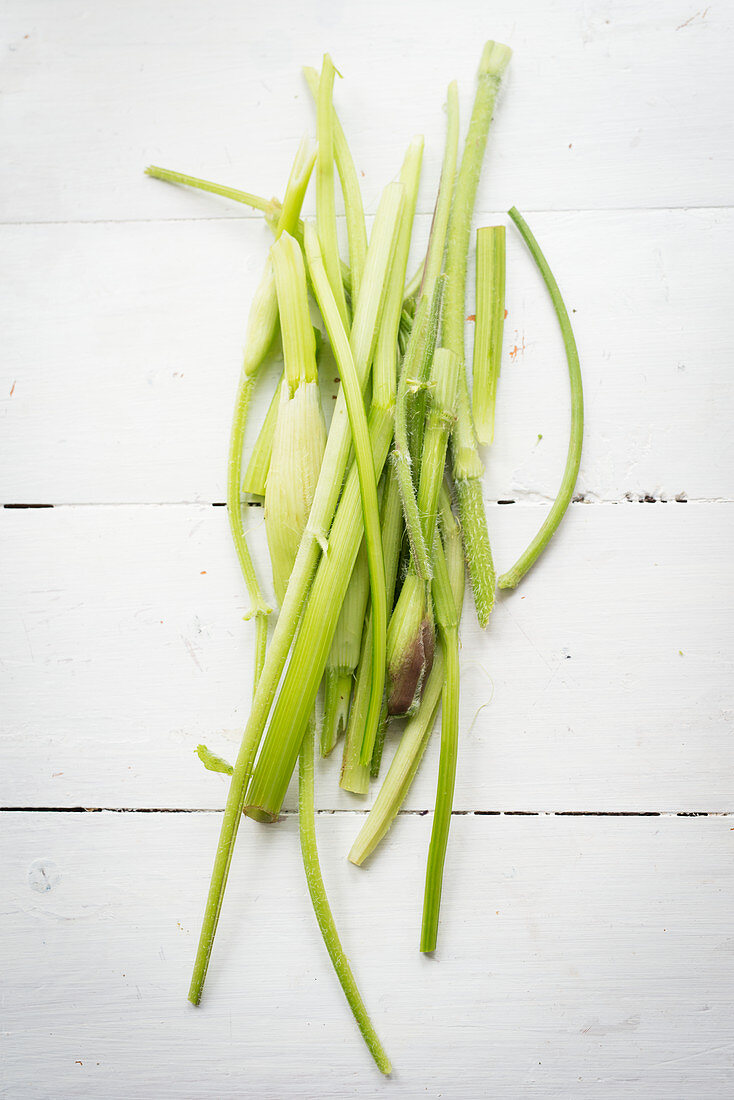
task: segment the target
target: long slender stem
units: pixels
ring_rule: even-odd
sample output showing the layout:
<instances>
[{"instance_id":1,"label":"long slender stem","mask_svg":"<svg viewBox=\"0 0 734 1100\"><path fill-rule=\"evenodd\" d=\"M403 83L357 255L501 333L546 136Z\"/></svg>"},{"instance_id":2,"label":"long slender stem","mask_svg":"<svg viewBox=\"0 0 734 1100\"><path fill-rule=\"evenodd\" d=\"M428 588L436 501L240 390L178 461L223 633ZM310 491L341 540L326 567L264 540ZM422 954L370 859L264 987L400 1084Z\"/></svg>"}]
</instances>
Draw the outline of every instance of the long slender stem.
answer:
<instances>
[{"instance_id":1,"label":"long slender stem","mask_svg":"<svg viewBox=\"0 0 734 1100\"><path fill-rule=\"evenodd\" d=\"M401 368L395 407L395 439L392 459L402 503L406 528L417 575L425 584L432 578L432 566L422 527L422 519L416 493L408 428L408 403L410 391L421 384L420 379L424 372L423 364L427 361L429 371L435 346L440 313L442 284L436 281L431 301L426 295L422 298L417 311L410 343Z\"/></svg>"},{"instance_id":2,"label":"long slender stem","mask_svg":"<svg viewBox=\"0 0 734 1100\"><path fill-rule=\"evenodd\" d=\"M278 417L281 387L284 375L281 374L260 430L251 452L247 467L242 480L242 492L256 498L264 498L267 480L271 460L273 439Z\"/></svg>"},{"instance_id":3,"label":"long slender stem","mask_svg":"<svg viewBox=\"0 0 734 1100\"><path fill-rule=\"evenodd\" d=\"M300 745L324 669L339 612L363 534L362 512L357 469L352 465L329 537L328 552L321 560L309 594L300 629L247 794L246 812L259 820L273 821L279 813L296 761ZM380 476L392 435L392 414L373 406L370 412L370 434L376 477Z\"/></svg>"},{"instance_id":4,"label":"long slender stem","mask_svg":"<svg viewBox=\"0 0 734 1100\"><path fill-rule=\"evenodd\" d=\"M382 512L382 528L383 550L386 572L386 584L389 606L393 606L403 534L403 517L401 501L394 470L391 466L387 472ZM350 719L345 746L341 785L350 790L366 791L367 778L366 771L373 761L375 743L380 728L385 722L386 708L384 704L377 730L363 723L361 727ZM364 645L361 662L358 670L356 695L362 678L365 674L362 666L367 659Z\"/></svg>"},{"instance_id":5,"label":"long slender stem","mask_svg":"<svg viewBox=\"0 0 734 1100\"><path fill-rule=\"evenodd\" d=\"M367 249L367 239L363 203L357 173L347 140L335 109L333 113L333 142L334 156L344 199L349 252L350 288L353 300L357 298L363 275ZM319 76L314 68L304 67L303 72L313 97L318 103Z\"/></svg>"},{"instance_id":6,"label":"long slender stem","mask_svg":"<svg viewBox=\"0 0 734 1100\"><path fill-rule=\"evenodd\" d=\"M459 696L459 660L458 615L444 552L439 539L436 539L435 554L434 598L445 663L445 683L442 698L441 744L436 801L426 874L420 948L422 952L432 952L436 947L444 865L452 810L458 746Z\"/></svg>"},{"instance_id":7,"label":"long slender stem","mask_svg":"<svg viewBox=\"0 0 734 1100\"><path fill-rule=\"evenodd\" d=\"M427 680L419 708L406 724L400 742L391 762L388 772L366 819L349 853L349 861L360 866L385 836L398 812L422 757L437 713L444 683L444 665L442 648L438 645L433 665Z\"/></svg>"},{"instance_id":8,"label":"long slender stem","mask_svg":"<svg viewBox=\"0 0 734 1100\"><path fill-rule=\"evenodd\" d=\"M405 726L400 742L374 803L349 853L349 859L356 864L361 864L385 836L400 808L416 773L431 733L444 685L445 677L443 650L439 643L418 710ZM441 492L440 507L442 539L457 616L461 614L465 583L465 568L464 553L460 530L452 512L449 494L445 482Z\"/></svg>"},{"instance_id":9,"label":"long slender stem","mask_svg":"<svg viewBox=\"0 0 734 1100\"><path fill-rule=\"evenodd\" d=\"M448 239L446 267L448 282L445 296L442 343L458 355L460 362L457 421L452 440L453 468L472 584L480 625L486 625L494 603L495 576L481 491L483 467L479 454L472 419L465 367L465 295L466 269L472 218L478 182L493 110L502 75L511 57L511 51L506 46L490 41L485 45L480 64L475 100L457 181Z\"/></svg>"},{"instance_id":10,"label":"long slender stem","mask_svg":"<svg viewBox=\"0 0 734 1100\"><path fill-rule=\"evenodd\" d=\"M365 616L369 595L369 569L365 543L363 542L354 567L332 642L325 673L324 710L321 734L321 755L326 756L332 751L340 735L347 727L354 672L359 663ZM372 623L369 637L372 637Z\"/></svg>"},{"instance_id":11,"label":"long slender stem","mask_svg":"<svg viewBox=\"0 0 734 1100\"><path fill-rule=\"evenodd\" d=\"M333 83L336 71L329 55L324 54L317 99L318 149L316 175L316 203L318 235L328 279L343 325L348 329L349 321L340 266L337 236L334 185L334 114L332 100Z\"/></svg>"},{"instance_id":12,"label":"long slender stem","mask_svg":"<svg viewBox=\"0 0 734 1100\"><path fill-rule=\"evenodd\" d=\"M432 952L436 949L445 858L451 819L455 782L458 742L459 662L458 651L458 630L444 632L443 639L446 669L446 680L443 694L441 732L441 747L439 765L439 778L426 874L420 948L421 952Z\"/></svg>"},{"instance_id":13,"label":"long slender stem","mask_svg":"<svg viewBox=\"0 0 734 1100\"><path fill-rule=\"evenodd\" d=\"M241 499L242 457L246 421L256 378L273 340L277 326L278 310L275 281L269 258L250 310L244 359L241 369L231 427L227 479L227 508L231 532L241 570L252 602L252 608L244 618L256 617L256 644L254 682L256 687L263 668L267 643L267 616L270 610L262 595L245 536ZM315 159L315 153L309 140L304 137L296 153L286 190L286 195L275 231L277 237L293 229L298 217Z\"/></svg>"},{"instance_id":14,"label":"long slender stem","mask_svg":"<svg viewBox=\"0 0 734 1100\"><path fill-rule=\"evenodd\" d=\"M384 685L387 619L387 603L377 487L369 434L359 379L355 368L348 337L340 319L336 303L330 289L315 230L308 222L305 228L305 247L313 286L339 369L343 391L346 399L359 478L363 515L365 542L369 569L373 632L373 654L372 687L367 721L378 723Z\"/></svg>"},{"instance_id":15,"label":"long slender stem","mask_svg":"<svg viewBox=\"0 0 734 1100\"><path fill-rule=\"evenodd\" d=\"M315 914L331 961L356 1022L367 1046L381 1072L387 1076L391 1073L391 1065L368 1014L346 955L341 944L332 912L327 897L321 872L316 839L314 809L314 735L312 725L302 742L299 764L299 828L302 854L307 883Z\"/></svg>"},{"instance_id":16,"label":"long slender stem","mask_svg":"<svg viewBox=\"0 0 734 1100\"><path fill-rule=\"evenodd\" d=\"M344 396L340 393L336 403L308 526L301 542L281 610L277 620L240 746L230 786L210 883L188 998L195 1004L199 1003L208 967L238 830L255 759L319 558L320 548L326 541L339 497L349 456L351 438ZM375 340L382 299L382 289L391 265L393 237L386 240L380 235L374 249L370 246L366 268L372 272L358 299L352 330L352 343L355 363L363 386L366 380ZM381 220L397 219L401 199L390 192L378 208L373 233ZM354 526L361 526L360 503L355 471L353 490L356 513L346 520ZM296 732L296 759L300 737L304 728L303 723ZM392 413L390 409L389 428L391 433ZM307 714L313 706L314 691Z\"/></svg>"},{"instance_id":17,"label":"long slender stem","mask_svg":"<svg viewBox=\"0 0 734 1100\"><path fill-rule=\"evenodd\" d=\"M388 708L391 714L413 713L419 705L425 679L430 672L434 651L434 629L427 578L420 575L418 559L411 557L410 565L390 621L387 639L389 685ZM430 377L431 384L430 407L422 442L422 458L417 504L421 533L425 545L433 545L438 499L444 475L448 437L455 418L458 358L450 349L440 348L435 351Z\"/></svg>"},{"instance_id":18,"label":"long slender stem","mask_svg":"<svg viewBox=\"0 0 734 1100\"><path fill-rule=\"evenodd\" d=\"M535 537L510 570L500 576L499 585L501 589L514 588L533 565L556 531L572 499L580 465L583 439L584 419L583 387L578 352L568 313L557 283L543 254L534 236L520 213L513 206L509 214L527 245L541 273L552 300L563 338L568 364L571 398L571 426L566 464L560 488L550 511Z\"/></svg>"},{"instance_id":19,"label":"long slender stem","mask_svg":"<svg viewBox=\"0 0 734 1100\"><path fill-rule=\"evenodd\" d=\"M245 614L245 619L255 618L256 628L256 647L254 667L254 683L256 687L262 670L267 639L267 618L271 609L264 600L245 536L240 491L244 429L255 381L254 377L243 373L240 379L231 430L227 480L227 508L230 528L237 556L251 602L251 607Z\"/></svg>"},{"instance_id":20,"label":"long slender stem","mask_svg":"<svg viewBox=\"0 0 734 1100\"><path fill-rule=\"evenodd\" d=\"M310 511L324 455L326 432L317 380L315 344L309 312L306 272L300 247L291 235L284 232L271 248L271 259L276 282L286 377L281 384L279 410L273 441L272 467L267 480L264 504L265 526L270 553L274 588L278 603L282 603Z\"/></svg>"},{"instance_id":21,"label":"long slender stem","mask_svg":"<svg viewBox=\"0 0 734 1100\"><path fill-rule=\"evenodd\" d=\"M422 269L420 296L408 347L401 369L396 402L394 461L412 555L419 578L428 583L432 575L429 549L424 537L416 495L417 491L420 446L413 446L410 427L422 426L425 409L425 394L435 346L444 287L439 278L443 264L457 161L459 122L458 93L456 83L452 82L447 91L447 132L440 180L427 252ZM409 394L414 397L409 410Z\"/></svg>"}]
</instances>

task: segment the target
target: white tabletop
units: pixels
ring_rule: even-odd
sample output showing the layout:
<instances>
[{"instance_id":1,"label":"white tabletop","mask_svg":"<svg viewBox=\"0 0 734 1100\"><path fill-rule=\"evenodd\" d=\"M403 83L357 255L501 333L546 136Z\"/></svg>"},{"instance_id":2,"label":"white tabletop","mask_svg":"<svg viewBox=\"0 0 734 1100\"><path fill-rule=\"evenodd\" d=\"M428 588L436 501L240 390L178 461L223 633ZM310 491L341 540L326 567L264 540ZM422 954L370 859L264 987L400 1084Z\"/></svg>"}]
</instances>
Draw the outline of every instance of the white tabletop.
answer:
<instances>
[{"instance_id":1,"label":"white tabletop","mask_svg":"<svg viewBox=\"0 0 734 1100\"><path fill-rule=\"evenodd\" d=\"M734 534L732 103L733 7L635 0L520 0L493 6L475 0L261 5L183 0L6 0L2 20L1 362L2 651L3 1094L16 1100L409 1097L730 1097L734 1083L734 932L731 541ZM343 942L396 1072L382 1080L362 1045L324 951L304 886L292 789L278 826L243 825L202 1007L187 1004L186 991L228 779L203 771L193 751L199 741L232 758L248 710L253 641L224 507L227 436L248 306L269 245L262 218L240 206L145 178L151 162L269 195L281 193L298 139L315 121L300 69L330 51L341 73L335 100L361 175L368 217L415 132L427 139L413 258L425 243L442 150L445 86L457 77L465 122L482 41L493 36L515 50L490 140L475 223L494 223L515 203L538 235L571 309L585 377L587 434L576 503L540 564L515 593L502 594L486 634L479 630L468 598L462 630L461 746L437 955L417 952L424 868L435 794L437 736L384 848L361 870L344 858L369 804L338 789L338 753L318 770L317 823L324 873ZM543 286L515 230L508 228L508 313L494 448L487 454L486 501L496 561L506 568L539 524L559 484L568 435L568 384L560 334ZM270 588L260 509L247 515L261 576ZM255 425L279 365L274 362L255 404Z\"/></svg>"}]
</instances>

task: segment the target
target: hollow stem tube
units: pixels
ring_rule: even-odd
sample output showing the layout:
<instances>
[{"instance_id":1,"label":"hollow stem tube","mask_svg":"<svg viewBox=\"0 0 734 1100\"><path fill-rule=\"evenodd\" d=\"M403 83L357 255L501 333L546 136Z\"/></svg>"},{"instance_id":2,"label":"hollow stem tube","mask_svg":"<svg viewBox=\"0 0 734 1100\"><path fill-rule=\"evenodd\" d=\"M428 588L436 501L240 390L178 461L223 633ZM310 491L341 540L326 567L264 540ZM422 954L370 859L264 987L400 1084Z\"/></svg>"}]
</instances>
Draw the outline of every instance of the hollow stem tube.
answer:
<instances>
[{"instance_id":1,"label":"hollow stem tube","mask_svg":"<svg viewBox=\"0 0 734 1100\"><path fill-rule=\"evenodd\" d=\"M391 1073L391 1065L368 1014L346 955L341 944L332 911L328 901L321 872L316 839L314 801L314 732L312 722L301 745L299 765L299 827L302 855L307 883L315 914L331 961L356 1022L367 1046L381 1072L387 1076Z\"/></svg>"}]
</instances>

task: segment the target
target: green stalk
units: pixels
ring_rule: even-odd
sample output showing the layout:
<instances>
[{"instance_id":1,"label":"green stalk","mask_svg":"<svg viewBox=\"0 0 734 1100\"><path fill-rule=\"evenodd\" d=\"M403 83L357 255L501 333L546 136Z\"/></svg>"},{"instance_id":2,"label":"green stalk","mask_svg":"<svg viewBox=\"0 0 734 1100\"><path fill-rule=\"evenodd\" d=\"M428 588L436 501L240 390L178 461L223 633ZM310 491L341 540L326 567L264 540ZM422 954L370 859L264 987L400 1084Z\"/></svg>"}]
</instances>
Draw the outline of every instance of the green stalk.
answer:
<instances>
[{"instance_id":1,"label":"green stalk","mask_svg":"<svg viewBox=\"0 0 734 1100\"><path fill-rule=\"evenodd\" d=\"M242 492L252 497L259 498L264 498L272 454L273 438L277 422L281 388L284 375L282 374L275 390L259 433L253 447L247 467L242 482Z\"/></svg>"},{"instance_id":2,"label":"green stalk","mask_svg":"<svg viewBox=\"0 0 734 1100\"><path fill-rule=\"evenodd\" d=\"M423 534L420 509L415 493L413 477L413 462L410 451L408 427L408 397L420 384L419 380L422 375L429 372L433 357L440 316L441 297L443 284L436 281L431 300L426 295L419 304L411 334L411 339L401 369L395 408L395 440L392 458L404 513L406 529L417 574L424 583L428 583L432 575L431 562ZM428 371L424 368L427 361Z\"/></svg>"},{"instance_id":3,"label":"green stalk","mask_svg":"<svg viewBox=\"0 0 734 1100\"><path fill-rule=\"evenodd\" d=\"M349 853L349 861L360 866L386 835L404 801L427 745L437 715L445 678L443 651L440 643L436 648L433 665L418 709L405 725L400 742L374 803Z\"/></svg>"},{"instance_id":4,"label":"green stalk","mask_svg":"<svg viewBox=\"0 0 734 1100\"><path fill-rule=\"evenodd\" d=\"M154 178L169 182L183 185L215 194L249 206L264 213L269 223L274 225L277 221L281 211L280 205L276 199L269 200L257 195L214 183L195 177L156 166L150 166L145 169L145 174Z\"/></svg>"},{"instance_id":5,"label":"green stalk","mask_svg":"<svg viewBox=\"0 0 734 1100\"><path fill-rule=\"evenodd\" d=\"M458 380L458 360L453 352L445 348L438 348L434 355L430 381L431 388L429 413L427 417L422 449L423 454L418 495L418 503L422 520L424 537L428 545L433 545L436 523L439 496L443 482L448 440L454 421Z\"/></svg>"},{"instance_id":6,"label":"green stalk","mask_svg":"<svg viewBox=\"0 0 734 1100\"><path fill-rule=\"evenodd\" d=\"M388 711L392 714L411 714L419 704L425 678L430 673L434 652L434 634L432 610L425 578L419 574L417 561L411 557L410 566L389 625L387 643L389 684L388 697ZM423 538L427 545L433 545L438 499L444 475L447 443L455 415L458 367L458 360L455 354L447 349L438 349L434 354L431 376L431 400L422 447L423 454L417 504Z\"/></svg>"},{"instance_id":7,"label":"green stalk","mask_svg":"<svg viewBox=\"0 0 734 1100\"><path fill-rule=\"evenodd\" d=\"M337 236L334 185L334 112L332 100L333 84L336 71L329 55L325 53L319 83L317 103L317 118L318 148L316 174L316 205L318 236L329 283L343 325L348 332L349 321L341 272Z\"/></svg>"},{"instance_id":8,"label":"green stalk","mask_svg":"<svg viewBox=\"0 0 734 1100\"><path fill-rule=\"evenodd\" d=\"M494 437L495 409L497 386L500 372L504 321L505 293L505 226L490 226L477 229L476 276L476 318L473 363L473 415L478 441L482 445L492 444Z\"/></svg>"},{"instance_id":9,"label":"green stalk","mask_svg":"<svg viewBox=\"0 0 734 1100\"><path fill-rule=\"evenodd\" d=\"M379 775L381 763L387 731L389 724L386 701L383 699L383 705L370 764L370 779L377 779Z\"/></svg>"},{"instance_id":10,"label":"green stalk","mask_svg":"<svg viewBox=\"0 0 734 1100\"><path fill-rule=\"evenodd\" d=\"M395 246L395 262L392 269L386 298L384 320L378 336L373 374L373 405L392 414L395 406L395 384L397 365L397 335L404 316L402 296L413 225L423 154L423 138L418 136L410 143L401 169L400 180L406 191L405 213ZM383 553L385 564L386 590L392 607L402 535L402 526L397 487L393 473L389 471L383 502L382 521ZM362 721L360 710L360 727L353 725L349 752L353 761L359 753L360 766L366 766L370 763L379 728L384 725L381 708L379 715L372 709ZM355 783L361 788L365 780L354 763L354 771L348 766L343 771L344 784ZM358 745L358 730L361 726L362 732L361 745Z\"/></svg>"},{"instance_id":11,"label":"green stalk","mask_svg":"<svg viewBox=\"0 0 734 1100\"><path fill-rule=\"evenodd\" d=\"M439 279L443 263L457 160L459 121L458 94L456 83L452 82L447 91L447 134L440 180L427 254L423 265L420 298L413 325L416 339L410 343L401 368L396 404L394 460L412 554L418 576L427 584L432 574L429 551L422 530L421 519L415 494L418 481L416 469L420 447L411 450L410 427L422 426L425 410L425 387L430 372L439 321L443 286ZM414 395L411 412L409 408L409 393Z\"/></svg>"},{"instance_id":12,"label":"green stalk","mask_svg":"<svg viewBox=\"0 0 734 1100\"><path fill-rule=\"evenodd\" d=\"M314 762L313 729L309 728L301 747L299 766L299 826L302 854L308 888L321 933L334 968L356 1022L367 1046L381 1072L387 1076L391 1073L391 1064L383 1048L368 1014L346 955L342 947L326 893L320 867L316 840L314 802Z\"/></svg>"},{"instance_id":13,"label":"green stalk","mask_svg":"<svg viewBox=\"0 0 734 1100\"><path fill-rule=\"evenodd\" d=\"M273 439L273 458L265 493L265 523L272 566L274 587L278 603L282 604L303 532L309 515L325 449L326 433L318 386L314 335L309 313L306 275L300 247L291 235L284 232L271 248L271 259L275 277L281 325L285 374L281 387L278 417Z\"/></svg>"},{"instance_id":14,"label":"green stalk","mask_svg":"<svg viewBox=\"0 0 734 1100\"><path fill-rule=\"evenodd\" d=\"M552 300L563 338L568 364L571 393L571 426L566 465L560 488L548 515L530 544L510 570L500 576L499 585L501 589L514 588L535 562L549 542L559 525L571 501L579 471L582 449L584 422L583 389L578 352L568 313L556 281L544 256L534 236L517 209L513 207L509 213L531 253L541 273Z\"/></svg>"},{"instance_id":15,"label":"green stalk","mask_svg":"<svg viewBox=\"0 0 734 1100\"><path fill-rule=\"evenodd\" d=\"M375 473L367 422L359 379L355 368L348 337L340 319L336 302L331 292L316 233L312 225L308 222L305 228L305 246L312 283L321 313L324 320L341 377L341 386L346 398L362 500L364 535L368 562L373 630L373 671L368 721L378 722L384 684L385 653L387 622L387 603L376 479L381 475Z\"/></svg>"},{"instance_id":16,"label":"green stalk","mask_svg":"<svg viewBox=\"0 0 734 1100\"><path fill-rule=\"evenodd\" d=\"M436 801L426 874L420 948L421 952L432 952L436 947L444 865L450 825L454 791L458 745L459 693L459 643L458 630L459 616L455 603L443 548L437 538L436 542L433 593L445 664L445 681L442 698L441 744Z\"/></svg>"},{"instance_id":17,"label":"green stalk","mask_svg":"<svg viewBox=\"0 0 734 1100\"><path fill-rule=\"evenodd\" d=\"M256 629L256 638L254 672L254 683L256 687L264 662L267 643L267 617L271 611L262 594L245 536L240 490L242 453L244 438L244 427L255 382L255 377L242 374L238 388L231 430L227 480L227 508L231 533L240 567L252 604L243 617L246 621L255 617Z\"/></svg>"},{"instance_id":18,"label":"green stalk","mask_svg":"<svg viewBox=\"0 0 734 1100\"><path fill-rule=\"evenodd\" d=\"M371 673L372 649L368 643L372 627L370 611L363 633L361 653L345 741L340 782L341 788L360 794L367 793L374 750L375 736L367 726L367 719ZM389 467L382 503L381 526L386 585L389 607L393 603L403 529L402 508L394 470ZM378 730L384 723L385 715L381 712Z\"/></svg>"},{"instance_id":19,"label":"green stalk","mask_svg":"<svg viewBox=\"0 0 734 1100\"><path fill-rule=\"evenodd\" d=\"M404 314L402 298L423 155L423 138L418 136L410 143L401 169L400 180L406 191L405 213L395 246L395 262L392 269L386 298L384 320L378 336L373 373L373 406L392 415L395 404L395 383L397 364L396 334L399 330ZM373 676L373 670L366 657L363 645L357 687L362 682L362 695L355 701L345 744L341 783L344 787L358 792L366 789L369 779L365 769L369 765L378 731L382 723L382 703L379 712L372 707L364 708L364 678ZM390 472L387 479L381 519L383 542L386 589L392 607L402 531L402 524L394 475ZM372 628L372 608L366 625Z\"/></svg>"},{"instance_id":20,"label":"green stalk","mask_svg":"<svg viewBox=\"0 0 734 1100\"><path fill-rule=\"evenodd\" d=\"M246 813L260 821L271 821L277 818L292 774L307 721L312 709L341 607L363 534L362 511L357 467L352 465L329 537L328 552L320 561L308 598L300 629L260 753L247 794ZM375 465L375 477L380 477L392 436L392 415L373 405L370 414L370 439Z\"/></svg>"},{"instance_id":21,"label":"green stalk","mask_svg":"<svg viewBox=\"0 0 734 1100\"><path fill-rule=\"evenodd\" d=\"M365 621L365 615L369 593L369 569L365 544L363 540L355 565L340 614L327 662L325 676L324 716L321 737L321 755L326 756L332 751L340 734L346 730L355 669L359 663L360 647Z\"/></svg>"},{"instance_id":22,"label":"green stalk","mask_svg":"<svg viewBox=\"0 0 734 1100\"><path fill-rule=\"evenodd\" d=\"M356 794L363 795L369 791L370 767L361 764L360 755L370 702L373 652L370 642L372 625L371 610L363 631L361 656L358 667L346 732L339 785L344 789Z\"/></svg>"},{"instance_id":23,"label":"green stalk","mask_svg":"<svg viewBox=\"0 0 734 1100\"><path fill-rule=\"evenodd\" d=\"M354 680L352 672L341 670L338 666L327 663L324 675L324 710L320 741L320 752L322 757L328 756L333 750L339 738L347 729ZM348 588L344 604L349 604L350 589ZM337 624L336 641L341 625ZM365 578L368 584L368 576L365 571ZM332 654L328 658L331 662ZM332 642L332 653L334 648Z\"/></svg>"},{"instance_id":24,"label":"green stalk","mask_svg":"<svg viewBox=\"0 0 734 1100\"><path fill-rule=\"evenodd\" d=\"M347 140L335 109L333 113L333 140L334 156L344 199L349 252L350 280L350 288L353 300L357 298L363 275L367 249L367 239L362 198L357 173ZM303 72L312 95L318 104L319 76L315 69L305 66Z\"/></svg>"},{"instance_id":25,"label":"green stalk","mask_svg":"<svg viewBox=\"0 0 734 1100\"><path fill-rule=\"evenodd\" d=\"M325 444L325 431L317 383L316 346L309 314L305 269L299 244L285 232L270 250L277 289L285 368L278 419L273 440L273 470L268 479L265 498L266 520L276 593L280 599L285 590L311 503ZM299 827L303 860L310 895L324 941L343 990L367 1045L381 1070L389 1074L390 1065L375 1033L340 942L320 871L315 831L313 738L315 725L312 718L302 749L299 788ZM221 769L226 763L208 753L205 765Z\"/></svg>"},{"instance_id":26,"label":"green stalk","mask_svg":"<svg viewBox=\"0 0 734 1100\"><path fill-rule=\"evenodd\" d=\"M355 284L349 267L340 260L339 265L344 291L350 295L353 304L357 299L366 257L362 250L362 236L359 229L360 217L364 228L364 215L356 172L346 140L334 112L334 152L345 201L350 256L356 256L361 268ZM271 199L181 173L150 165L145 171L149 176L169 182L177 183L225 197L263 212L269 226L275 231L282 208L280 202L275 198ZM289 231L302 245L303 239L303 223L299 218ZM401 331L409 333L411 316L407 306L401 317ZM307 70L317 81L318 77L314 70ZM366 249L366 229L363 243Z\"/></svg>"},{"instance_id":27,"label":"green stalk","mask_svg":"<svg viewBox=\"0 0 734 1100\"><path fill-rule=\"evenodd\" d=\"M312 707L363 532L356 467L352 466L329 537L327 555L322 560L315 577L299 634L248 794L248 813L262 820L271 820L278 812L293 769L309 711L303 709L303 701L308 698ZM415 205L423 140L414 140L408 150L401 175L407 184L390 184L385 191L385 203L395 186L406 190L405 212L397 233L390 241L388 252L393 261L389 275L378 280L370 266L374 240L380 240L380 204L370 243L361 297L378 285L385 290L386 296L373 367L373 395L369 418L371 443L375 464L375 478L379 479L392 436L395 393L395 354L410 233ZM356 317L351 341L358 327Z\"/></svg>"},{"instance_id":28,"label":"green stalk","mask_svg":"<svg viewBox=\"0 0 734 1100\"><path fill-rule=\"evenodd\" d=\"M444 686L445 674L443 650L439 642L432 667L418 710L405 726L401 740L373 805L349 853L349 859L358 866L366 859L385 836L403 803L421 761L432 730ZM441 524L444 549L455 604L459 614L463 603L465 575L464 554L460 531L452 513L448 491L444 485L441 496Z\"/></svg>"},{"instance_id":29,"label":"green stalk","mask_svg":"<svg viewBox=\"0 0 734 1100\"><path fill-rule=\"evenodd\" d=\"M482 497L483 466L479 454L472 420L465 368L465 293L466 271L471 225L477 187L493 110L502 75L511 57L511 51L506 46L490 41L485 44L479 68L477 90L457 181L448 239L446 266L448 281L444 304L443 343L459 356L460 368L456 426L452 438L453 469L472 585L480 626L486 626L494 603L495 576Z\"/></svg>"},{"instance_id":30,"label":"green stalk","mask_svg":"<svg viewBox=\"0 0 734 1100\"><path fill-rule=\"evenodd\" d=\"M212 949L237 834L253 765L317 564L321 546L326 547L326 540L340 493L351 446L351 437L344 396L341 392L337 399L308 525L301 542L286 593L267 652L234 768L215 858L188 998L195 1004L199 1003ZM355 312L352 337L355 364L361 384L365 384L374 344L402 201L402 194L389 187L384 194L377 212L367 259L365 279ZM355 470L354 485L356 492L357 523L361 523L358 488ZM306 721L297 732L300 738Z\"/></svg>"}]
</instances>

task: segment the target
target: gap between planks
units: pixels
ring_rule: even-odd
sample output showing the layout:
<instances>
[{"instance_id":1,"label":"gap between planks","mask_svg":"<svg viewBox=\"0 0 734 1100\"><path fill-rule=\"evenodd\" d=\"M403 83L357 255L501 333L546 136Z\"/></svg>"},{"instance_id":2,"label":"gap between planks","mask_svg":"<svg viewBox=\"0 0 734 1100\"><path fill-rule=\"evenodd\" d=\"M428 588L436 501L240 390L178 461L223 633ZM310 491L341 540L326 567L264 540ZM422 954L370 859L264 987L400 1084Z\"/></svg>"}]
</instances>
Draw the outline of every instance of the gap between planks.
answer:
<instances>
[{"instance_id":1,"label":"gap between planks","mask_svg":"<svg viewBox=\"0 0 734 1100\"><path fill-rule=\"evenodd\" d=\"M193 501L108 501L86 502L6 502L1 506L7 510L21 510L67 508L83 508L98 507L102 508L133 507L226 507L226 501ZM683 492L673 497L657 497L651 494L634 494L628 491L622 497L599 499L580 493L573 498L572 504L613 505L636 503L660 504L673 503L688 503L705 505L734 503L734 498L720 497L701 497L689 498ZM551 497L540 499L513 499L505 498L484 502L489 506L504 506L518 504L528 507L546 506L552 503ZM262 507L262 501L241 501L242 506L257 508Z\"/></svg>"},{"instance_id":2,"label":"gap between planks","mask_svg":"<svg viewBox=\"0 0 734 1100\"><path fill-rule=\"evenodd\" d=\"M263 220L263 215L259 210L245 213L213 215L201 217L169 217L113 219L109 218L93 219L32 220L0 221L0 228L51 226L151 224L230 221L238 222ZM710 205L688 205L665 205L604 207L596 208L557 208L537 209L525 211L528 216L545 215L624 213L634 213L732 211L734 207L730 204ZM416 216L432 216L433 210L416 210ZM337 221L345 221L345 215L337 213ZM483 214L498 213L494 211L482 211ZM374 213L367 213L367 218L374 218Z\"/></svg>"},{"instance_id":3,"label":"gap between planks","mask_svg":"<svg viewBox=\"0 0 734 1100\"><path fill-rule=\"evenodd\" d=\"M591 810L541 811L520 810L506 811L488 809L484 810L452 810L452 816L543 816L613 818L628 817L667 818L734 817L734 811L595 811ZM222 814L223 808L125 807L43 806L0 806L0 813L56 813L185 814ZM368 815L369 808L356 808L315 809L316 815ZM427 809L400 809L398 816L429 816L434 811ZM278 818L298 816L298 810L282 810Z\"/></svg>"}]
</instances>

